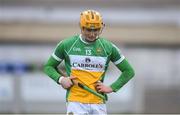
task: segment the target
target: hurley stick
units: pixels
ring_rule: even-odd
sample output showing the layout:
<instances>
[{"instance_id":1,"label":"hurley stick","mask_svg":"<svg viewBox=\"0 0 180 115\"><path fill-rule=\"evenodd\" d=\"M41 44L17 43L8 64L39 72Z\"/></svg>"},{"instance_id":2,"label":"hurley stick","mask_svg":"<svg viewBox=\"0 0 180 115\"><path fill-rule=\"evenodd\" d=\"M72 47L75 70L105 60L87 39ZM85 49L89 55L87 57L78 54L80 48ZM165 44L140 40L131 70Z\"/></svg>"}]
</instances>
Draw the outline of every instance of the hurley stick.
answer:
<instances>
[{"instance_id":1,"label":"hurley stick","mask_svg":"<svg viewBox=\"0 0 180 115\"><path fill-rule=\"evenodd\" d=\"M104 95L101 94L92 89L87 86L80 83L75 80L73 80L71 79L73 83L74 84L87 91L103 99L103 100L107 100ZM65 77L67 77L65 73L64 73L60 70L59 70L62 76L63 75Z\"/></svg>"}]
</instances>

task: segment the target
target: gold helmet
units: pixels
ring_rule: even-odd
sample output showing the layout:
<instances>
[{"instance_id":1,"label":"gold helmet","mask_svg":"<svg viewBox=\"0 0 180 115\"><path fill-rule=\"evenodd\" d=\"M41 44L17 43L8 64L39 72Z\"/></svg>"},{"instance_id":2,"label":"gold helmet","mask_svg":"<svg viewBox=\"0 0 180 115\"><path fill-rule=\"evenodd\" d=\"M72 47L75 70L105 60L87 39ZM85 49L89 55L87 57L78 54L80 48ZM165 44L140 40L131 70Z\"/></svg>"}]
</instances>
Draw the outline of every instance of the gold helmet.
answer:
<instances>
[{"instance_id":1,"label":"gold helmet","mask_svg":"<svg viewBox=\"0 0 180 115\"><path fill-rule=\"evenodd\" d=\"M87 11L83 11L80 16L80 27L83 28L83 27L91 29L102 29L104 25L103 22L102 18L99 12L92 10L85 10Z\"/></svg>"}]
</instances>

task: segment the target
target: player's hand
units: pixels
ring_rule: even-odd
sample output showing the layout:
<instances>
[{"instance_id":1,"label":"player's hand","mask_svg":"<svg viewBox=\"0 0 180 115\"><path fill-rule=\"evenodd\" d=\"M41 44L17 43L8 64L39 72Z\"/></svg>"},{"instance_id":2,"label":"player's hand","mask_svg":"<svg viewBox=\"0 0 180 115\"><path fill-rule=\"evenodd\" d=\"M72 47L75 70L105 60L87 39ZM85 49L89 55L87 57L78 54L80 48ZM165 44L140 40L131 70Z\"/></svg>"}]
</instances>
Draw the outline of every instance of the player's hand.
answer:
<instances>
[{"instance_id":1,"label":"player's hand","mask_svg":"<svg viewBox=\"0 0 180 115\"><path fill-rule=\"evenodd\" d=\"M61 84L61 85L64 89L68 89L68 88L72 87L73 83L72 80L76 78L72 76L70 77L63 77L60 84Z\"/></svg>"},{"instance_id":2,"label":"player's hand","mask_svg":"<svg viewBox=\"0 0 180 115\"><path fill-rule=\"evenodd\" d=\"M102 82L97 82L96 85L96 90L101 93L109 93L113 92L112 88L103 84Z\"/></svg>"}]
</instances>

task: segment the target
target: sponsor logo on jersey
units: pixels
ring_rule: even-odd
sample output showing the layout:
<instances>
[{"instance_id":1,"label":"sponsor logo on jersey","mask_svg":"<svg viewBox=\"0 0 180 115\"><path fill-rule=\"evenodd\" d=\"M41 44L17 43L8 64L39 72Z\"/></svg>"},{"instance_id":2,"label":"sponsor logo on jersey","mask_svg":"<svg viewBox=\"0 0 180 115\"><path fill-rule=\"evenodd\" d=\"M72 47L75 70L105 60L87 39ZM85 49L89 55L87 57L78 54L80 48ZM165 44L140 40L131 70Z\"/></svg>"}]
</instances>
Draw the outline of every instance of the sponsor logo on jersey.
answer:
<instances>
[{"instance_id":1,"label":"sponsor logo on jersey","mask_svg":"<svg viewBox=\"0 0 180 115\"><path fill-rule=\"evenodd\" d=\"M80 62L82 63L75 62L71 64L73 65L71 66L76 67L80 67L85 68L83 67L88 68L90 68L88 69L93 68L103 68L103 65L101 64L97 64L91 63L90 64L91 60L90 58L85 58L85 62L84 60L85 63Z\"/></svg>"},{"instance_id":2,"label":"sponsor logo on jersey","mask_svg":"<svg viewBox=\"0 0 180 115\"><path fill-rule=\"evenodd\" d=\"M106 57L102 57L90 56L84 56L74 55L70 55L70 60L72 68L72 69L79 70L89 70L98 72L102 71L100 72L104 71L106 61Z\"/></svg>"},{"instance_id":3,"label":"sponsor logo on jersey","mask_svg":"<svg viewBox=\"0 0 180 115\"><path fill-rule=\"evenodd\" d=\"M90 58L85 58L85 62L89 63L90 62L91 62Z\"/></svg>"},{"instance_id":4,"label":"sponsor logo on jersey","mask_svg":"<svg viewBox=\"0 0 180 115\"><path fill-rule=\"evenodd\" d=\"M103 68L103 65L99 64L92 64L78 63L73 63L72 66L75 67L88 68L90 68L88 70L91 68Z\"/></svg>"}]
</instances>

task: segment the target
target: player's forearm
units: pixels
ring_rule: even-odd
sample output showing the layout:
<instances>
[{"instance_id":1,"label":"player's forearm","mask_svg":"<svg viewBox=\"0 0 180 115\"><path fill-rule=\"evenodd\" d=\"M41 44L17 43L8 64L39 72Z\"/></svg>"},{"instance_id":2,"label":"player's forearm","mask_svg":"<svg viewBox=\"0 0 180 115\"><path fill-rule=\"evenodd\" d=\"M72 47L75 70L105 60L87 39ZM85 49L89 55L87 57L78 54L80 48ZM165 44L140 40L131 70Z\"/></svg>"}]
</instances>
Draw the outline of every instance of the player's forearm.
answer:
<instances>
[{"instance_id":1,"label":"player's forearm","mask_svg":"<svg viewBox=\"0 0 180 115\"><path fill-rule=\"evenodd\" d=\"M57 70L50 66L45 66L44 69L44 73L45 73L56 82L58 82L60 76L62 76L56 71Z\"/></svg>"},{"instance_id":2,"label":"player's forearm","mask_svg":"<svg viewBox=\"0 0 180 115\"><path fill-rule=\"evenodd\" d=\"M50 57L48 61L44 66L44 73L46 74L56 82L58 83L58 81L61 75L60 74L56 69L56 68L59 64L59 62L55 60L51 57Z\"/></svg>"},{"instance_id":3,"label":"player's forearm","mask_svg":"<svg viewBox=\"0 0 180 115\"><path fill-rule=\"evenodd\" d=\"M122 72L122 73L118 79L111 85L111 87L115 93L117 91L127 83L135 74L134 70L133 69L130 64L129 64L127 60L122 60L124 61L117 65L117 66Z\"/></svg>"}]
</instances>

